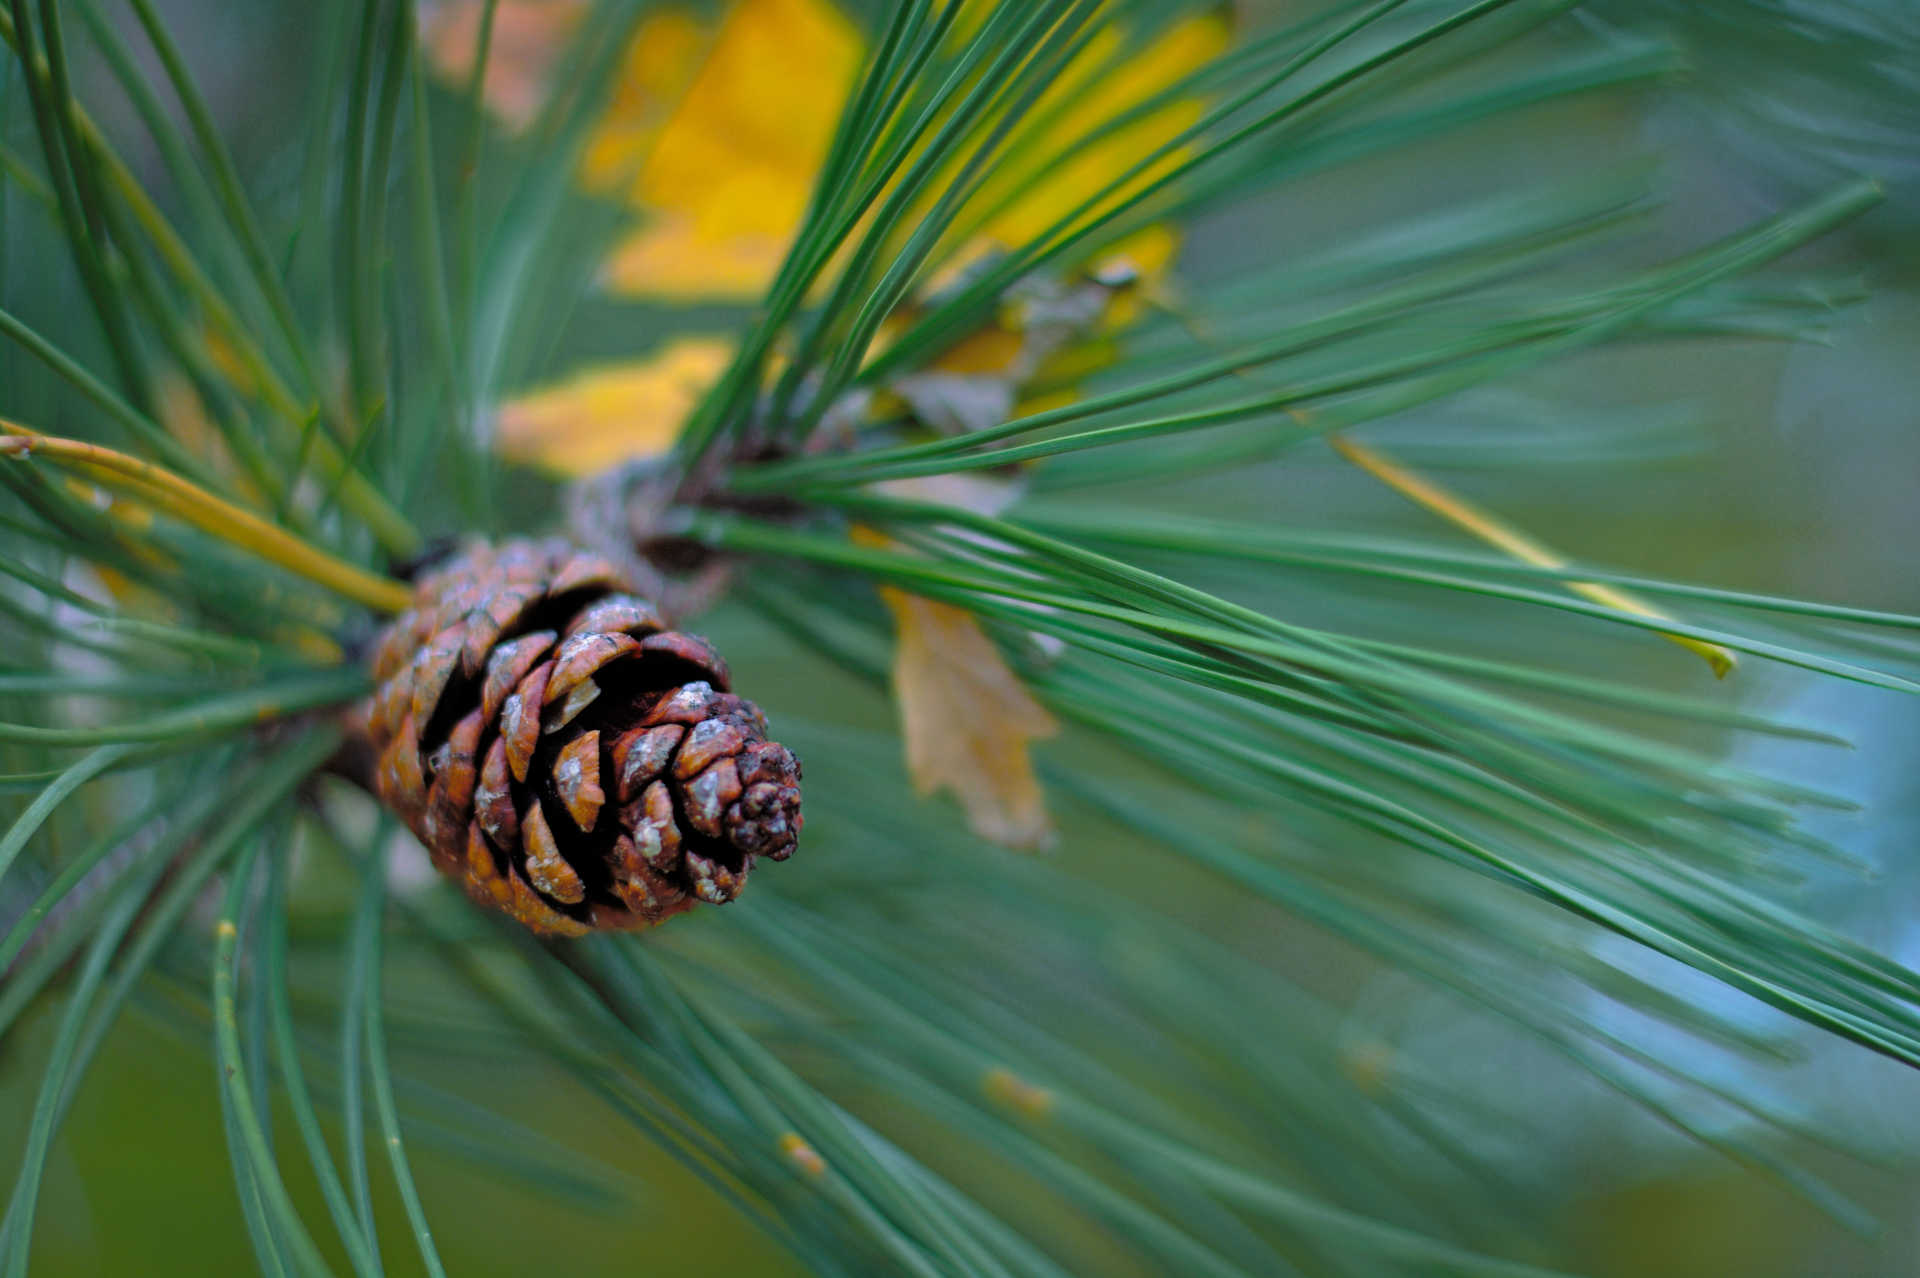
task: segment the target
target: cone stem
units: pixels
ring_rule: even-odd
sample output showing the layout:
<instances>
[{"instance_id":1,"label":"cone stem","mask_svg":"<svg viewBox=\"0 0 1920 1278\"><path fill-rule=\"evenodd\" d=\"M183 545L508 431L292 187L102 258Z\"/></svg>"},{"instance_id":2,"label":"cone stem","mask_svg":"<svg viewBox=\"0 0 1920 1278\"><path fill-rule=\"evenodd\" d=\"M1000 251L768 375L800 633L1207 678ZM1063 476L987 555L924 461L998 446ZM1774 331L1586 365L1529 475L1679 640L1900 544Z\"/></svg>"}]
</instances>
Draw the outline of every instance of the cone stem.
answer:
<instances>
[{"instance_id":1,"label":"cone stem","mask_svg":"<svg viewBox=\"0 0 1920 1278\"><path fill-rule=\"evenodd\" d=\"M104 446L42 434L0 418L0 455L23 461L40 456L81 473L140 502L179 519L215 537L366 606L388 613L403 611L411 601L411 590L399 581L363 570L161 467Z\"/></svg>"}]
</instances>

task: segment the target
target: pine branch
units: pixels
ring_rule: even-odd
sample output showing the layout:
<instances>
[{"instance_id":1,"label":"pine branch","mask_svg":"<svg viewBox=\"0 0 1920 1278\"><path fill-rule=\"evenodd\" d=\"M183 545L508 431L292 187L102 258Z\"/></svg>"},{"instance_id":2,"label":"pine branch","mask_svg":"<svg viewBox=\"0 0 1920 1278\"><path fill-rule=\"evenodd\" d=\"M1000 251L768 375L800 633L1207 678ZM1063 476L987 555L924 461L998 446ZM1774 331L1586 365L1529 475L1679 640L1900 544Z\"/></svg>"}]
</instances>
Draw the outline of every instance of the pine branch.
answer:
<instances>
[{"instance_id":1,"label":"pine branch","mask_svg":"<svg viewBox=\"0 0 1920 1278\"><path fill-rule=\"evenodd\" d=\"M1646 165L1598 158L1567 180L1506 173L1497 192L1371 221L1356 204L1331 251L1295 241L1289 201L1346 169L1430 175L1507 124L1558 129L1588 102L1653 110L1705 84L1755 120L1777 32L1729 28L1724 4L1673 13L1672 31L1596 40L1563 0L1370 0L1232 36L1219 6L1174 0L552 5L539 28L510 0L472 0L465 46L405 2L305 14L315 75L237 122L196 81L193 44L146 0L129 28L104 6L11 0L1 92L26 125L0 149L10 239L47 263L4 279L5 412L62 433L4 426L0 524L1 1033L61 997L0 1244L6 1274L25 1273L51 1161L83 1077L127 1085L106 1038L130 1001L209 1048L241 1219L263 1273L459 1269L500 1234L433 1191L445 1157L529 1196L560 1239L577 1209L640 1213L656 1246L657 1202L547 1129L566 1103L623 1146L634 1135L812 1273L1061 1277L1068 1272L1542 1274L1581 1258L1537 1242L1560 1197L1501 1150L1555 1133L1450 1067L1460 1041L1423 1036L1407 1007L1471 1028L1474 1053L1523 1047L1643 1115L1861 1229L1861 1208L1791 1154L1799 1142L1863 1151L1769 1093L1774 1072L1817 1034L1920 1065L1920 977L1791 885L1863 867L1804 818L1848 800L1732 753L1748 737L1831 750L1841 735L1710 687L1676 695L1656 676L1660 634L1764 684L1772 666L1894 697L1920 691L1909 614L1684 583L1544 549L1582 539L1509 526L1357 432L1380 422L1417 437L1436 405L1627 347L1816 336L1862 287L1778 263L1875 206L1884 183L1837 174L1820 195L1676 255ZM1437 518L1402 536L1273 504L1235 510L1212 484L1301 473L1333 447ZM1906 24L1851 3L1815 25L1893 105ZM1590 470L1631 449L1540 379L1528 401L1573 424ZM1204 259L1264 208L1285 228L1207 280ZM735 290L642 297L628 258ZM1047 858L996 848L967 827L1058 834ZM515 437L532 383L546 378L541 432ZM711 643L662 614L710 605ZM1858 111L1840 153L1878 153ZM301 138L291 159L236 139ZM582 547L533 540L563 518ZM502 460L564 473L561 490Z\"/></svg>"}]
</instances>

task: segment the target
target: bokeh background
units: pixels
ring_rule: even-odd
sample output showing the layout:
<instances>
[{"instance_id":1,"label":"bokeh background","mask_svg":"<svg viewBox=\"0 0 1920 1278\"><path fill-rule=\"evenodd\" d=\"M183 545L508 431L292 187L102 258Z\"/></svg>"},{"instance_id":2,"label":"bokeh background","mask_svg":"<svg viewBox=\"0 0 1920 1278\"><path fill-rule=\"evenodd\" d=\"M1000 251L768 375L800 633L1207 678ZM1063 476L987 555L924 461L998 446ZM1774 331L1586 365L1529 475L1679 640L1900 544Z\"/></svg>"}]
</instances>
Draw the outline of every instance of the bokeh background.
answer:
<instances>
[{"instance_id":1,"label":"bokeh background","mask_svg":"<svg viewBox=\"0 0 1920 1278\"><path fill-rule=\"evenodd\" d=\"M1800 257L1866 284L1866 299L1837 317L1821 345L1719 340L1610 351L1409 416L1378 436L1412 460L1579 557L1645 573L1888 610L1920 613L1920 202L1897 146L1868 145L1854 159L1883 167L1891 198L1879 212ZM1498 1151L1520 1231L1535 1234L1540 1257L1591 1275L1896 1275L1920 1272L1920 1083L1894 1065L1816 1036L1668 964L1644 962L1651 979L1725 1004L1777 1036L1794 1059L1759 1083L1803 1127L1883 1165L1770 1134L1763 1139L1822 1174L1874 1214L1877 1233L1850 1228L1763 1175L1653 1121L1581 1073L1459 1005L1304 930L1257 944L1349 1011L1357 1062L1376 1041L1421 1063L1416 1085L1471 1095L1477 1108L1454 1115L1455 1135ZM1180 275L1196 291L1257 265L1338 252L1361 229L1462 197L1578 177L1596 156L1644 155L1674 199L1662 216L1677 247L1764 214L1818 181L1849 124L1920 153L1900 108L1815 72L1760 81L1765 55L1683 25L1682 40L1705 39L1695 83L1544 107L1298 184L1192 228ZM463 1156L461 1112L427 1115L413 1153L440 1249L454 1274L787 1275L793 1265L680 1169L636 1140L561 1074L517 1053L425 1037L393 1044L399 1062L525 1126L505 1138L526 1156L527 1178L508 1180ZM51 1275L229 1274L254 1267L233 1191L203 1024L175 992L154 983L119 1029L75 1108L51 1162L36 1246L36 1272ZM1819 832L1876 868L1869 878L1836 871L1807 888L1821 915L1912 965L1920 958L1920 716L1895 696L1751 663L1719 690L1698 663L1664 645L1592 639L1649 685L1751 704L1850 739L1854 748L1727 744L1746 762L1824 785L1858 802L1860 812L1820 818ZM285 135L286 86L309 74L303 3L172 0L166 6L245 167L298 164L302 142ZM1268 511L1382 533L1431 532L1425 516L1325 452L1242 469L1181 495L1195 511ZM0 1045L0 1151L19 1148L57 1007L44 1006ZM462 997L400 952L392 956L388 987L395 1002L458 1027ZM57 307L61 279L12 236L0 245L8 295ZM724 617L736 669L778 665L781 640ZM314 860L295 889L313 918L348 909L347 889ZM1098 827L1070 824L1056 856L1095 869L1110 852ZM832 684L762 697L770 712L867 694ZM1683 9L1600 4L1598 16L1626 23L1697 21ZM1478 624L1462 604L1424 596L1437 630ZM1595 1009L1653 1046L1682 1051L1624 1009ZM1404 1082L1385 1068L1355 1070L1355 1097ZM1768 102L1807 133L1787 135L1740 93ZM382 1194L382 1236L406 1234L397 1201ZM1770 22L1773 5L1702 5ZM315 1190L290 1158L295 1194L317 1212ZM1257 926L1216 901L1221 928ZM1711 1120L1731 1131L1753 1123L1731 1109ZM1286 5L1247 5L1248 21L1266 21ZM414 1256L392 1247L390 1273L407 1273Z\"/></svg>"}]
</instances>

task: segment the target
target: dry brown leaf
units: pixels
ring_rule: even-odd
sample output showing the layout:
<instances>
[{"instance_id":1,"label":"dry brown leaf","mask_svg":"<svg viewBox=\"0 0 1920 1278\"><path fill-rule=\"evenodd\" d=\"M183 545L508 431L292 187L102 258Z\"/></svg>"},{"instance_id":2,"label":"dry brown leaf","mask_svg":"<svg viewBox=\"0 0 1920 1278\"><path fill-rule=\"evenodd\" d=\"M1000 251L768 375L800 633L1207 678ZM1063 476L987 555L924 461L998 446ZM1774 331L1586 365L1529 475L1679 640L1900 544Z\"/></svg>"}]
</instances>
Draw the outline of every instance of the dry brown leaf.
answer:
<instances>
[{"instance_id":1,"label":"dry brown leaf","mask_svg":"<svg viewBox=\"0 0 1920 1278\"><path fill-rule=\"evenodd\" d=\"M974 833L1010 847L1035 848L1050 842L1052 831L1030 755L1029 742L1054 735L1058 726L1014 674L969 611L886 587L881 592L895 618L899 633L894 672L910 775L919 793L948 788L962 804Z\"/></svg>"},{"instance_id":2,"label":"dry brown leaf","mask_svg":"<svg viewBox=\"0 0 1920 1278\"><path fill-rule=\"evenodd\" d=\"M1056 734L1058 724L1035 700L969 611L890 587L880 587L881 596L896 620L897 638L893 683L900 711L909 774L919 794L948 789L962 805L973 833L1009 847L1036 849L1051 841L1052 829L1030 755L1030 743ZM857 528L855 539L868 546L891 547L893 543L877 533Z\"/></svg>"}]
</instances>

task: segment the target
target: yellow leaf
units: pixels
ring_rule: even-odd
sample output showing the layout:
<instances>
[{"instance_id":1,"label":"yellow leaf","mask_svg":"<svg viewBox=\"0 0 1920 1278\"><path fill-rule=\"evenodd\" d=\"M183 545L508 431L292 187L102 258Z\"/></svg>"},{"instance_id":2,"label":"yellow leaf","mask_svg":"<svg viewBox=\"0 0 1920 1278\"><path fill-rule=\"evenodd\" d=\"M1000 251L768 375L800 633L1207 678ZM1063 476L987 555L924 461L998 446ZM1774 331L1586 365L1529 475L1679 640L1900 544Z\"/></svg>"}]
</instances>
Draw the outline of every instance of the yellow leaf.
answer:
<instances>
[{"instance_id":1,"label":"yellow leaf","mask_svg":"<svg viewBox=\"0 0 1920 1278\"><path fill-rule=\"evenodd\" d=\"M969 611L890 587L880 587L881 596L894 617L898 634L892 683L899 706L910 779L920 794L946 789L961 803L973 833L1010 847L1038 848L1051 840L1051 828L1030 755L1030 742L1055 734L1057 722L1033 698ZM883 535L855 528L855 540L869 546L892 546Z\"/></svg>"},{"instance_id":2,"label":"yellow leaf","mask_svg":"<svg viewBox=\"0 0 1920 1278\"><path fill-rule=\"evenodd\" d=\"M1180 245L1180 236L1167 224L1148 226L1123 240L1105 255L1103 267L1126 266L1137 276L1143 287L1117 289L1103 318L1107 332L1119 330L1137 321L1144 309L1145 294L1158 288L1170 271Z\"/></svg>"},{"instance_id":3,"label":"yellow leaf","mask_svg":"<svg viewBox=\"0 0 1920 1278\"><path fill-rule=\"evenodd\" d=\"M603 189L616 188L631 182L664 126L671 120L698 74L715 33L712 25L681 9L664 9L649 14L639 23L624 52L623 64L612 95L583 156L580 174L589 185Z\"/></svg>"},{"instance_id":4,"label":"yellow leaf","mask_svg":"<svg viewBox=\"0 0 1920 1278\"><path fill-rule=\"evenodd\" d=\"M768 283L797 228L865 45L853 25L829 0L741 0L728 8L704 61L657 129L638 123L659 99L653 92L688 47L688 26L649 22L633 40L622 90L587 150L585 178L596 187L624 186L628 201L647 215L643 227L618 245L605 270L608 285L618 292L683 297L752 297Z\"/></svg>"},{"instance_id":5,"label":"yellow leaf","mask_svg":"<svg viewBox=\"0 0 1920 1278\"><path fill-rule=\"evenodd\" d=\"M930 282L933 292L958 281L968 266L990 252L1011 250L1043 236L1087 199L1196 120L1204 105L1197 97L1178 97L1110 132L1101 132L1109 122L1173 86L1225 49L1230 33L1225 18L1212 13L1175 22L1142 41L1115 26L1100 30L1029 113L1031 120L973 202L983 217L952 232L964 245ZM998 399L972 391L977 408L1030 414L1073 401L1075 381L1110 362L1115 351L1101 338L1138 320L1144 295L1166 276L1178 251L1179 236L1170 226L1154 224L1108 247L1080 287L1101 289L1099 311L1070 335L1057 331L1057 317L1036 332L1018 305L1007 306L989 324L950 347L930 367L947 399L955 398L949 374L999 384ZM1186 152L1176 149L1121 184L1089 212L1095 216L1179 163ZM953 429L951 420L927 422L939 429ZM895 332L883 332L878 345L883 348Z\"/></svg>"},{"instance_id":6,"label":"yellow leaf","mask_svg":"<svg viewBox=\"0 0 1920 1278\"><path fill-rule=\"evenodd\" d=\"M569 477L600 472L621 463L667 452L698 397L719 378L733 353L732 344L718 338L688 338L674 341L645 361L591 368L503 405L497 418L497 442L503 457Z\"/></svg>"},{"instance_id":7,"label":"yellow leaf","mask_svg":"<svg viewBox=\"0 0 1920 1278\"><path fill-rule=\"evenodd\" d=\"M710 51L688 81L675 81L699 45L692 19L669 14L646 22L631 44L622 85L589 147L583 170L588 184L622 190L646 223L616 247L606 266L606 283L617 292L685 298L746 298L763 291L797 229L865 45L858 31L830 0L737 0L712 34ZM1180 20L1137 42L1117 27L1100 31L1029 113L1035 122L973 203L990 214L966 234L969 258L990 247L1023 244L1199 116L1198 98L1177 99L1086 144L1088 134L1204 64L1227 45L1228 23L1216 14ZM1176 242L1168 231L1149 231L1118 248L1152 278L1164 271ZM1115 192L1117 200L1179 162L1174 152ZM662 115L662 97L684 82L680 98ZM976 21L991 6L973 3L965 12Z\"/></svg>"},{"instance_id":8,"label":"yellow leaf","mask_svg":"<svg viewBox=\"0 0 1920 1278\"><path fill-rule=\"evenodd\" d=\"M735 0L716 24L685 6L652 12L635 28L613 96L582 158L582 178L592 188L620 192L645 221L610 254L605 279L616 292L684 298L748 298L762 291L795 233L865 46L860 32L832 0ZM985 219L964 232L969 259L987 247L1023 244L1198 116L1198 98L1178 99L1087 142L1092 132L1202 65L1227 45L1228 21L1214 13L1185 18L1142 36L1113 25L1100 30L1027 114L1032 118L975 202ZM557 59L587 10L586 0L498 0L483 89L484 101L510 127L523 127L547 98ZM477 47L483 0L439 0L423 17L421 41L429 62L450 82L467 78ZM1173 240L1163 232L1152 247L1123 246L1152 278L1163 271ZM964 39L993 6L966 4L954 38ZM1129 181L1116 198L1148 182L1179 160L1174 153Z\"/></svg>"},{"instance_id":9,"label":"yellow leaf","mask_svg":"<svg viewBox=\"0 0 1920 1278\"><path fill-rule=\"evenodd\" d=\"M859 32L831 0L736 0L716 22L679 7L655 12L638 25L615 94L582 159L583 182L621 195L643 219L604 263L603 279L614 292L689 300L743 299L762 293L796 231L864 46ZM1171 138L1202 109L1196 99L1176 99L1088 145L1085 135L1201 66L1225 45L1228 24L1216 15L1178 21L1143 37L1115 27L1102 30L1037 105L1003 168L974 203L980 217L956 233L968 247L962 258L1034 236L1152 147ZM506 456L574 476L663 450L696 398L721 370L725 348L716 341L681 343L638 365L595 369L506 406L500 417L500 444ZM1097 315L1075 334L1038 333L1014 307L945 354L918 397L959 421L1038 409L1073 397L1071 372L1095 369L1113 356L1098 338L1135 318L1142 290L1115 286ZM1147 285L1166 273L1179 241L1168 227L1149 227L1112 248L1101 265L1123 262ZM552 1L503 4L500 19L533 24L538 9L552 28L574 29ZM968 4L959 32L992 6ZM1037 374L1048 385L1043 398L1027 391ZM531 75L532 55L513 65ZM880 346L899 328L890 322Z\"/></svg>"},{"instance_id":10,"label":"yellow leaf","mask_svg":"<svg viewBox=\"0 0 1920 1278\"><path fill-rule=\"evenodd\" d=\"M1004 374L1012 371L1027 348L1024 336L1002 320L968 335L946 350L935 364L941 371L956 374Z\"/></svg>"},{"instance_id":11,"label":"yellow leaf","mask_svg":"<svg viewBox=\"0 0 1920 1278\"><path fill-rule=\"evenodd\" d=\"M979 197L983 208L1004 204L977 234L1000 246L1017 246L1038 237L1080 204L1198 119L1204 104L1198 97L1178 98L1085 144L1083 139L1206 64L1227 46L1231 30L1226 18L1217 13L1189 17L1166 26L1138 44L1117 28L1102 29L1031 112L1043 125L1020 145L1021 157L999 167ZM1119 246L1118 252L1144 259L1137 263L1149 276L1159 275L1171 259L1172 237L1149 235L1147 239ZM1140 189L1179 163L1185 153L1176 149L1125 182L1095 212Z\"/></svg>"}]
</instances>

